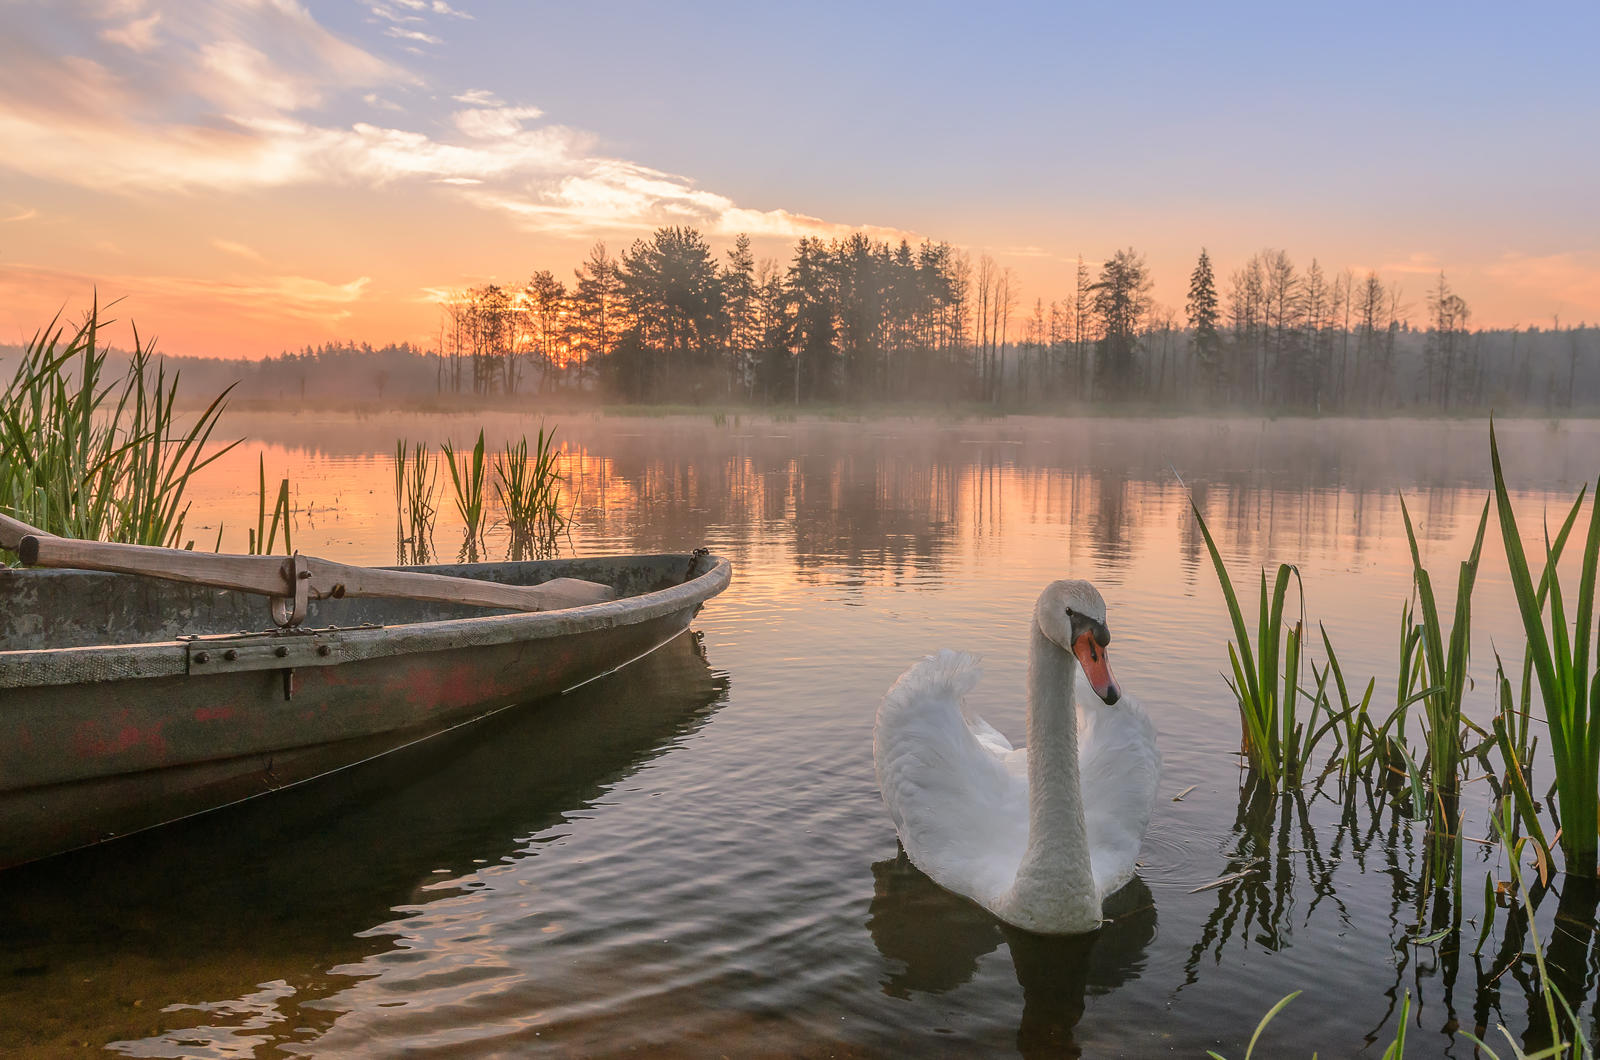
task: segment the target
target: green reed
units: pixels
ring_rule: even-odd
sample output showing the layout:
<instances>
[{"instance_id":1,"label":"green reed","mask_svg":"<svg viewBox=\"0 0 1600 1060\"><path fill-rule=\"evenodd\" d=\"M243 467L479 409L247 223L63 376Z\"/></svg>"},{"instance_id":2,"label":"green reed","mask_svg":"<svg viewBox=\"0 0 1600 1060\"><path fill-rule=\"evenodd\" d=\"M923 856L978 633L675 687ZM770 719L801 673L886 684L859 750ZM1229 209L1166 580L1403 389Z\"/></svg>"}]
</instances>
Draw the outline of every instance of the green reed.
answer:
<instances>
[{"instance_id":1,"label":"green reed","mask_svg":"<svg viewBox=\"0 0 1600 1060\"><path fill-rule=\"evenodd\" d=\"M1407 635L1411 648L1420 647L1420 672L1426 688L1408 695L1419 672L1415 664L1402 672L1400 700L1403 705L1420 698L1424 708L1426 753L1423 766L1430 788L1434 831L1445 836L1455 836L1460 829L1459 796L1461 773L1463 721L1460 708L1467 685L1471 622L1471 601L1490 508L1486 500L1469 558L1460 564L1453 621L1448 637L1444 633L1430 575L1422 563L1415 530L1403 497L1400 501L1413 564L1413 591L1421 609L1421 621L1414 624L1418 636Z\"/></svg>"},{"instance_id":2,"label":"green reed","mask_svg":"<svg viewBox=\"0 0 1600 1060\"><path fill-rule=\"evenodd\" d=\"M458 461L456 451L448 440L441 444L442 455L450 472L456 507L465 527L465 535L459 558L463 562L477 562L483 542L485 507L484 488L487 477L487 470L484 432L480 430L475 446Z\"/></svg>"},{"instance_id":3,"label":"green reed","mask_svg":"<svg viewBox=\"0 0 1600 1060\"><path fill-rule=\"evenodd\" d=\"M396 446L394 466L397 513L397 562L401 564L426 564L433 560L433 533L437 512L434 502L437 484L437 465L434 455L425 443L418 442L411 445L400 439Z\"/></svg>"},{"instance_id":4,"label":"green reed","mask_svg":"<svg viewBox=\"0 0 1600 1060\"><path fill-rule=\"evenodd\" d=\"M1573 623L1569 631L1557 563L1567 531L1580 510L1586 491L1580 491L1556 544L1546 535L1545 575L1535 587L1504 479L1494 428L1491 421L1490 442L1497 505L1503 542L1527 640L1527 655L1539 684L1549 731L1557 792L1552 811L1560 826L1559 839L1568 873L1594 876L1600 820L1600 678L1600 671L1592 672L1590 646L1600 548L1600 482L1592 499Z\"/></svg>"},{"instance_id":5,"label":"green reed","mask_svg":"<svg viewBox=\"0 0 1600 1060\"><path fill-rule=\"evenodd\" d=\"M562 508L561 476L554 427L547 432L542 426L531 449L526 436L507 446L493 458L496 492L511 534L510 559L546 558L557 553L560 537L568 532L568 519Z\"/></svg>"},{"instance_id":6,"label":"green reed","mask_svg":"<svg viewBox=\"0 0 1600 1060\"><path fill-rule=\"evenodd\" d=\"M106 376L107 351L101 344L98 302L70 335L57 316L24 347L11 378L0 393L0 506L50 533L78 538L175 547L184 542L184 524L189 508L184 495L195 474L239 443L233 442L206 456L205 450L224 407L228 389L219 394L190 425L180 426L175 413L179 374L170 375L135 330L133 355L121 379Z\"/></svg>"},{"instance_id":7,"label":"green reed","mask_svg":"<svg viewBox=\"0 0 1600 1060\"><path fill-rule=\"evenodd\" d=\"M267 491L263 456L259 459L258 518L256 526L248 535L248 550L251 555L269 555L273 553L280 527L282 531L284 555L290 555L293 551L291 532L291 510L289 480L286 476L280 481L271 511L271 522L268 526Z\"/></svg>"},{"instance_id":8,"label":"green reed","mask_svg":"<svg viewBox=\"0 0 1600 1060\"><path fill-rule=\"evenodd\" d=\"M1316 686L1315 699L1324 705L1329 718L1328 725L1336 741L1337 767L1344 783L1352 783L1364 774L1377 758L1383 741L1373 723L1369 710L1376 683L1376 677L1370 678L1359 701L1353 698L1332 643L1325 628L1318 623L1327 661L1320 670L1315 662L1311 664ZM1330 674L1333 680L1332 692L1338 696L1338 710L1333 709L1328 683Z\"/></svg>"},{"instance_id":9,"label":"green reed","mask_svg":"<svg viewBox=\"0 0 1600 1060\"><path fill-rule=\"evenodd\" d=\"M1528 831L1528 838L1533 840L1541 881L1548 882L1553 862L1550 842L1546 837L1529 781L1534 747L1530 742L1528 729L1530 692L1527 669L1525 665L1520 710L1513 697L1512 684L1497 653L1496 663L1497 712L1491 723L1493 734L1483 744L1479 757L1496 799L1514 809L1515 817L1511 827L1519 825ZM1487 754L1492 748L1500 751L1501 771L1498 776Z\"/></svg>"},{"instance_id":10,"label":"green reed","mask_svg":"<svg viewBox=\"0 0 1600 1060\"><path fill-rule=\"evenodd\" d=\"M1317 728L1317 713L1328 706L1324 690L1307 696L1307 714L1303 721L1298 715L1300 694L1299 679L1304 620L1289 621L1284 614L1290 577L1294 577L1303 602L1303 591L1297 567L1280 563L1269 595L1265 568L1261 571L1259 614L1254 648L1237 594L1218 549L1198 506L1190 502L1215 568L1236 637L1227 645L1233 677L1223 676L1238 703L1241 719L1242 751L1250 767L1274 787L1299 781L1317 743L1332 727L1333 719Z\"/></svg>"}]
</instances>

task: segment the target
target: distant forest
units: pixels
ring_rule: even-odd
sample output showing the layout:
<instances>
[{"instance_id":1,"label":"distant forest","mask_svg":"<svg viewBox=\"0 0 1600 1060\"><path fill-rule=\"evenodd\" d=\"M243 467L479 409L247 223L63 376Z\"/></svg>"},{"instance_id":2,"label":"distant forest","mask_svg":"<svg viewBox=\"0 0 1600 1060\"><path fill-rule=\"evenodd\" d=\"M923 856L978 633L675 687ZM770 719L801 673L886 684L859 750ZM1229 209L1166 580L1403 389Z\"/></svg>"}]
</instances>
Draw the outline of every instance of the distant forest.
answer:
<instances>
[{"instance_id":1,"label":"distant forest","mask_svg":"<svg viewBox=\"0 0 1600 1060\"><path fill-rule=\"evenodd\" d=\"M874 402L965 402L1039 411L1090 405L1327 413L1600 410L1600 328L1587 325L1473 330L1470 307L1441 274L1415 294L1376 274L1328 273L1314 260L1299 268L1283 250L1261 251L1223 279L1201 249L1180 309L1155 302L1144 256L1129 248L1094 267L1079 259L1072 288L1053 299L1023 300L1012 273L984 254L975 262L946 243L801 239L787 264L755 258L745 235L719 260L701 232L668 226L615 257L598 242L567 283L550 270L535 271L523 287L488 285L461 291L444 303L435 347L327 345L247 364L169 357L191 386L240 380L239 397L317 402L414 400L429 395L511 395L632 402L794 404Z\"/></svg>"}]
</instances>

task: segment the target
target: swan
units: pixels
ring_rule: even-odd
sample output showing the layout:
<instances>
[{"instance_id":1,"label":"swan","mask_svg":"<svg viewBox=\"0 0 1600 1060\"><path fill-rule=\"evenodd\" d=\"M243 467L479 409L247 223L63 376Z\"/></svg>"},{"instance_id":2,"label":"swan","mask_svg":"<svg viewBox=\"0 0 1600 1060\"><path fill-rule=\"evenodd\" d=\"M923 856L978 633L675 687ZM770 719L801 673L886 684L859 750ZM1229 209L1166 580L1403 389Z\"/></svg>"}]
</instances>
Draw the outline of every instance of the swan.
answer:
<instances>
[{"instance_id":1,"label":"swan","mask_svg":"<svg viewBox=\"0 0 1600 1060\"><path fill-rule=\"evenodd\" d=\"M874 761L880 791L909 860L935 882L978 903L1009 924L1040 934L1075 934L1096 930L1102 921L1102 901L1132 879L1139 847L1153 807L1162 764L1153 726L1142 706L1121 692L1110 670L1106 649L1110 639L1103 597L1087 580L1061 580L1046 586L1034 609L1027 680L1027 741L1017 750L992 726L966 711L963 700L980 678L976 657L945 649L916 663L897 680L878 706L874 729Z\"/></svg>"}]
</instances>

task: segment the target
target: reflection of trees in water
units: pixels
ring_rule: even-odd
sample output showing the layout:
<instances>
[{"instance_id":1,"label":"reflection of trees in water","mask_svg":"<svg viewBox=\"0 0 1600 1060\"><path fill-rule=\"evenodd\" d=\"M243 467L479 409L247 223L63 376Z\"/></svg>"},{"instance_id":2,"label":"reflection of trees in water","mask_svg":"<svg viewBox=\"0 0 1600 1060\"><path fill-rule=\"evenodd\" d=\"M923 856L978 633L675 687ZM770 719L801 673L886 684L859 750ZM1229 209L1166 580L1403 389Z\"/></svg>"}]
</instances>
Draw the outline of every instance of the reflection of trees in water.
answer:
<instances>
[{"instance_id":1,"label":"reflection of trees in water","mask_svg":"<svg viewBox=\"0 0 1600 1060\"><path fill-rule=\"evenodd\" d=\"M1011 417L995 420L945 423L899 419L836 422L814 419L776 424L763 412L736 414L717 427L708 415L661 418L598 417L588 412L551 411L537 418L558 427L561 445L610 457L645 438L652 452L748 452L779 443L791 454L842 440L894 452L915 462L967 463L959 451L1003 445L1006 463L1019 469L1125 467L1135 482L1170 482L1169 463L1189 478L1203 472L1231 482L1244 473L1260 488L1393 492L1397 487L1411 493L1426 484L1442 489L1491 489L1486 421L1205 418L1148 419ZM481 426L492 449L526 433L536 421L526 413L490 410L459 414L386 413L382 414L307 413L295 418L289 438L279 413L230 412L230 432L266 444L284 444L294 453L336 458L367 457L386 462L398 437L469 442ZM1599 427L1583 421L1505 420L1498 425L1508 480L1523 489L1561 491L1590 478Z\"/></svg>"},{"instance_id":2,"label":"reflection of trees in water","mask_svg":"<svg viewBox=\"0 0 1600 1060\"><path fill-rule=\"evenodd\" d=\"M1005 943L1024 999L1016 1046L1023 1055L1080 1056L1073 1032L1083 1014L1087 993L1102 993L1138 978L1144 969L1147 948L1156 936L1157 916L1149 890L1137 877L1107 902L1107 923L1094 934L1071 936L1042 936L1012 928L975 904L940 887L910 863L902 849L895 858L873 863L874 895L868 909L867 928L880 954L892 964L880 983L885 994L905 1000L915 993L944 994L972 980L983 957Z\"/></svg>"},{"instance_id":3,"label":"reflection of trees in water","mask_svg":"<svg viewBox=\"0 0 1600 1060\"><path fill-rule=\"evenodd\" d=\"M1233 555L1302 555L1314 552L1349 556L1353 565L1398 516L1392 468L1381 480L1375 469L1323 445L1287 444L1203 422L1192 439L1166 430L1157 441L1132 437L1125 423L1105 428L1119 437L1094 440L1067 421L1049 421L1049 430L912 425L893 432L884 425L803 424L763 425L741 434L726 428L666 426L646 421L637 432L602 434L569 452L567 468L582 533L623 550L673 551L715 536L725 550L781 548L802 577L837 582L838 569L899 585L943 570L959 545L999 553L1019 526L1061 527L1071 564L1084 559L1112 582L1133 562L1149 530L1176 519L1180 559L1191 583L1206 566L1203 548L1171 469L1175 466ZM1415 492L1423 538L1445 540L1457 529L1459 491L1443 488Z\"/></svg>"},{"instance_id":4,"label":"reflection of trees in water","mask_svg":"<svg viewBox=\"0 0 1600 1060\"><path fill-rule=\"evenodd\" d=\"M576 516L576 547L673 552L712 539L723 551L779 549L813 577L834 578L822 569L848 563L896 584L940 570L958 544L1000 555L1020 525L1062 527L1076 567L1092 562L1113 579L1135 559L1142 531L1179 524L1185 566L1200 555L1171 469L1181 472L1232 555L1304 555L1314 550L1351 557L1356 564L1384 527L1396 530L1395 488L1406 491L1425 538L1442 539L1456 529L1458 489L1486 484L1485 424L1387 421L1125 420L1012 419L944 424L900 420L776 423L757 413L737 427L705 417L611 418L553 415ZM527 416L492 412L476 416L323 417L299 424L287 474L306 496L307 514L341 499L316 495L295 459L363 457L386 470L395 431L419 438L469 437L482 425L490 448L528 431ZM1580 425L1554 432L1539 424L1506 424L1508 475L1525 490L1560 485L1580 466L1587 472L1594 434ZM282 425L261 425L259 436L276 437Z\"/></svg>"}]
</instances>

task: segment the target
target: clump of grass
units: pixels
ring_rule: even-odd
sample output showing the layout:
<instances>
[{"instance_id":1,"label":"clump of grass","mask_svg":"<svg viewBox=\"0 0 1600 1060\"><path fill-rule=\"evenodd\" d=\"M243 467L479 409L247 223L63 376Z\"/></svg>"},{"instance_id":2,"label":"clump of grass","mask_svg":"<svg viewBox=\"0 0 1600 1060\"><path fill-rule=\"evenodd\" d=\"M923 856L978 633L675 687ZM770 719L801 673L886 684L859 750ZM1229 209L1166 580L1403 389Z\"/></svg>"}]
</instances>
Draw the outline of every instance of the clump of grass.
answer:
<instances>
[{"instance_id":1,"label":"clump of grass","mask_svg":"<svg viewBox=\"0 0 1600 1060\"><path fill-rule=\"evenodd\" d=\"M395 479L397 514L397 562L401 564L426 564L433 560L433 532L437 513L434 503L437 481L437 467L434 455L425 443L418 442L411 445L401 439L396 445L395 464Z\"/></svg>"},{"instance_id":2,"label":"clump of grass","mask_svg":"<svg viewBox=\"0 0 1600 1060\"><path fill-rule=\"evenodd\" d=\"M290 491L288 477L283 478L280 482L272 509L270 527L267 522L267 491L263 455L259 465L258 508L258 520L255 529L250 531L248 537L248 549L250 555L269 555L273 553L280 527L282 531L284 555L292 555Z\"/></svg>"},{"instance_id":3,"label":"clump of grass","mask_svg":"<svg viewBox=\"0 0 1600 1060\"><path fill-rule=\"evenodd\" d=\"M192 424L180 427L175 412L179 374L170 375L134 330L134 349L126 373L119 379L106 377L107 352L101 344L98 302L93 303L82 325L70 333L57 316L25 346L10 380L0 394L0 505L26 522L54 534L76 538L173 547L184 543L184 524L190 505L183 499L192 476L238 443L204 454L231 387L216 396Z\"/></svg>"},{"instance_id":4,"label":"clump of grass","mask_svg":"<svg viewBox=\"0 0 1600 1060\"><path fill-rule=\"evenodd\" d=\"M1421 610L1421 620L1407 634L1402 648L1407 656L1419 646L1421 656L1401 670L1400 710L1418 698L1424 706L1427 753L1423 763L1431 794L1430 803L1434 833L1454 838L1460 829L1459 797L1462 753L1462 700L1466 689L1471 627L1471 601L1490 507L1486 500L1469 558L1460 565L1453 623L1447 639L1444 633L1429 573L1423 565L1413 524L1402 495L1401 508L1413 563L1413 589ZM1407 695L1419 673L1426 686L1422 691Z\"/></svg>"},{"instance_id":5,"label":"clump of grass","mask_svg":"<svg viewBox=\"0 0 1600 1060\"><path fill-rule=\"evenodd\" d=\"M559 456L555 448L555 428L546 431L542 426L531 449L526 436L506 446L493 460L496 492L511 534L510 555L512 560L552 557L558 550L560 537L568 533L568 519L562 508Z\"/></svg>"},{"instance_id":6,"label":"clump of grass","mask_svg":"<svg viewBox=\"0 0 1600 1060\"><path fill-rule=\"evenodd\" d=\"M1579 493L1556 545L1546 536L1546 566L1539 586L1534 584L1504 479L1492 421L1490 439L1496 502L1508 564L1527 640L1527 655L1538 681L1550 736L1556 791L1553 809L1560 827L1559 840L1568 873L1594 877L1600 819L1600 682L1600 670L1591 671L1590 644L1600 552L1600 483L1591 506L1573 624L1569 628L1556 564L1567 533L1582 506L1585 490Z\"/></svg>"},{"instance_id":7,"label":"clump of grass","mask_svg":"<svg viewBox=\"0 0 1600 1060\"><path fill-rule=\"evenodd\" d=\"M477 562L483 542L485 508L486 456L484 431L480 430L476 443L470 453L463 455L458 464L456 451L448 440L441 444L442 454L450 473L457 511L461 517L465 528L464 538L459 557L461 562Z\"/></svg>"}]
</instances>

